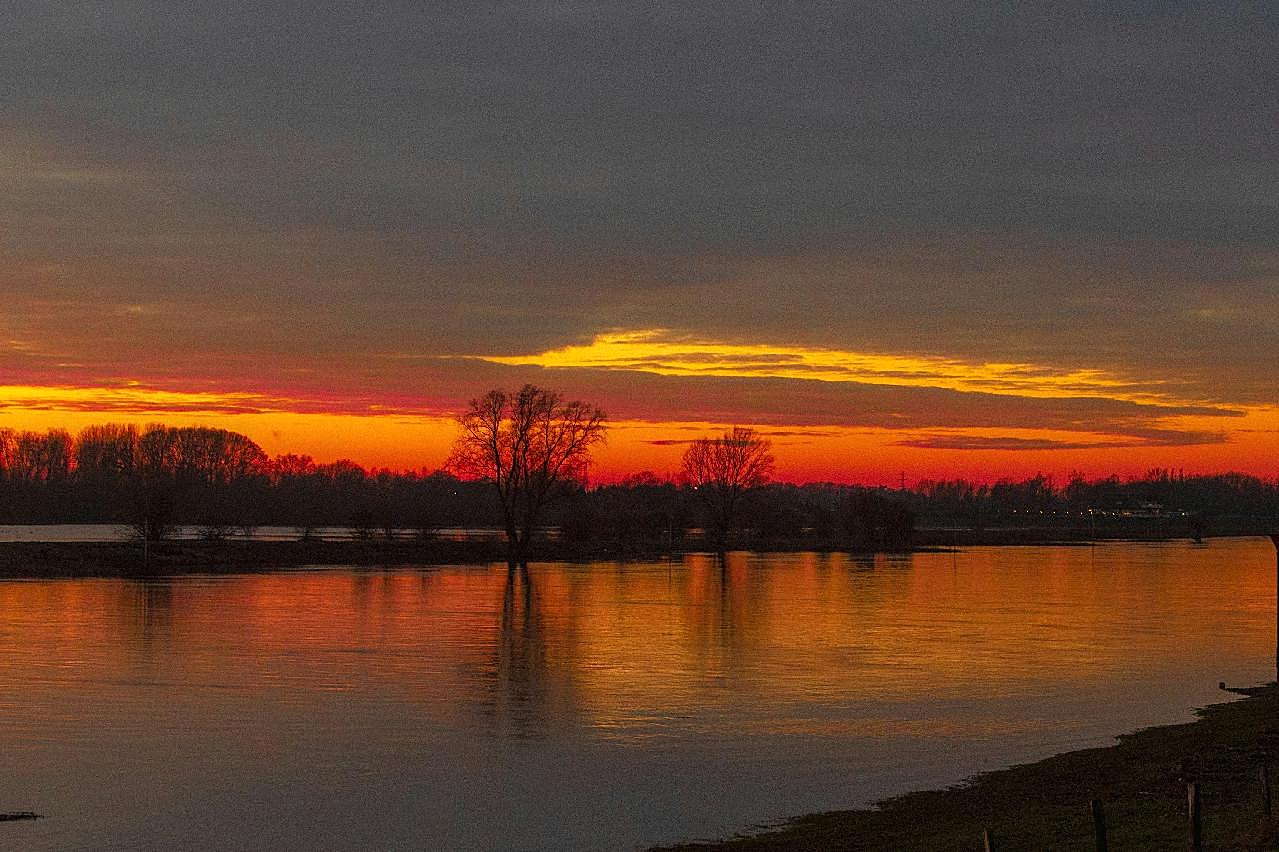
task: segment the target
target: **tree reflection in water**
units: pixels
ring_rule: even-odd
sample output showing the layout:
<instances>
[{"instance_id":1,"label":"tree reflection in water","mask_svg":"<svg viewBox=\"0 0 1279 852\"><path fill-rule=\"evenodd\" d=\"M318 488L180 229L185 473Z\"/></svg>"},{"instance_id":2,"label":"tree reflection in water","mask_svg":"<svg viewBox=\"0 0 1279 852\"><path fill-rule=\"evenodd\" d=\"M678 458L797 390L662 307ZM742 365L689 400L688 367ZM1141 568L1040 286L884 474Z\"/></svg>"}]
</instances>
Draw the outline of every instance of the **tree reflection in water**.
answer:
<instances>
[{"instance_id":1,"label":"tree reflection in water","mask_svg":"<svg viewBox=\"0 0 1279 852\"><path fill-rule=\"evenodd\" d=\"M505 733L520 739L544 737L549 727L547 723L550 701L550 675L547 656L547 638L533 580L526 564L507 571L493 657L489 672L492 678L492 696L488 704L498 729L506 728Z\"/></svg>"},{"instance_id":2,"label":"tree reflection in water","mask_svg":"<svg viewBox=\"0 0 1279 852\"><path fill-rule=\"evenodd\" d=\"M167 651L172 634L174 581L172 577L157 577L140 581L126 582L121 587L123 601L132 621L137 647L149 655Z\"/></svg>"}]
</instances>

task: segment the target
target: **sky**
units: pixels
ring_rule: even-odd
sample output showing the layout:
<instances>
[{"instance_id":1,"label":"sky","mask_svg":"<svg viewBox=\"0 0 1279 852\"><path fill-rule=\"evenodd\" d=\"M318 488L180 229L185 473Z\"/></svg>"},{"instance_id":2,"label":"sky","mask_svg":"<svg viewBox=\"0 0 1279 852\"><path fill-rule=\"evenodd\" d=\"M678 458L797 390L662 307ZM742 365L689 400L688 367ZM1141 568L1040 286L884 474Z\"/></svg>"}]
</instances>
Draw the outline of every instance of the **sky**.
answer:
<instances>
[{"instance_id":1,"label":"sky","mask_svg":"<svg viewBox=\"0 0 1279 852\"><path fill-rule=\"evenodd\" d=\"M1155 467L1279 476L1279 4L1272 2L677 2L236 2L8 0L0 19L0 427L41 429L110 421L197 423L241 430L267 449L397 468L439 467L454 436L452 417L489 388L533 382L603 406L613 425L594 469L603 481L643 469L673 472L688 440L734 425L752 425L772 441L780 478L886 483L915 478L1138 474Z\"/></svg>"}]
</instances>

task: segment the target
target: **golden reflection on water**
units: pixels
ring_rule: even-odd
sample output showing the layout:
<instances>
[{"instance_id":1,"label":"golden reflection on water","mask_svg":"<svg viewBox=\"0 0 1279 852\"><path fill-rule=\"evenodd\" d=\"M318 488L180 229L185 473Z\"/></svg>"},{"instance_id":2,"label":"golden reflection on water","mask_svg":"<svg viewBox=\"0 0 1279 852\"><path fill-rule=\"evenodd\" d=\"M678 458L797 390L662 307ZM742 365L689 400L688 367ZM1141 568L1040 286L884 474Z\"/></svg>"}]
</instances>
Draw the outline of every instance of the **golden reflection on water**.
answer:
<instances>
[{"instance_id":1,"label":"golden reflection on water","mask_svg":"<svg viewBox=\"0 0 1279 852\"><path fill-rule=\"evenodd\" d=\"M610 729L638 717L655 717L735 703L957 695L974 696L1105 678L1135 668L1167 672L1203 657L1252 660L1265 656L1274 613L1264 548L1241 543L1217 552L1167 545L1092 548L976 549L967 552L859 559L841 555L690 555L672 564L537 565L521 576L496 567L387 572L328 571L196 578L0 583L0 675L16 679L48 665L66 677L49 679L50 688L90 689L87 683L125 681L159 671L179 680L209 678L248 691L376 689L439 707L478 710L480 719L511 721L513 733L535 734L566 714Z\"/></svg>"},{"instance_id":2,"label":"golden reflection on water","mask_svg":"<svg viewBox=\"0 0 1279 852\"><path fill-rule=\"evenodd\" d=\"M66 776L101 774L123 765L198 788L210 778L239 789L272 779L273 791L326 779L350 795L352 765L374 774L408 755L437 755L432 785L488 784L504 771L507 751L484 752L482 742L522 744L520 778L561 760L607 800L620 754L638 762L636 783L668 784L672 759L714 799L725 766L738 766L733 806L719 816L731 827L764 815L752 809L752 771L769 777L759 796L789 808L774 775L796 775L795 809L846 803L844 772L888 779L864 795L969 774L981 760L1015 760L1153 722L1173 721L1213 696L1217 680L1248 684L1271 676L1274 644L1274 554L1265 540L1231 540L1200 549L1182 543L1061 548L999 548L872 558L816 554L689 556L671 562L534 565L526 574L491 566L386 571L337 569L235 576L0 583L0 676L11 687L0 701L0 746L29 770L18 780L50 797L84 797ZM635 836L657 841L672 817L655 810ZM51 846L87 840L53 824ZM119 825L88 839L119 841ZM203 782L186 777L191 765L201 767ZM413 771L393 781L412 790Z\"/></svg>"}]
</instances>

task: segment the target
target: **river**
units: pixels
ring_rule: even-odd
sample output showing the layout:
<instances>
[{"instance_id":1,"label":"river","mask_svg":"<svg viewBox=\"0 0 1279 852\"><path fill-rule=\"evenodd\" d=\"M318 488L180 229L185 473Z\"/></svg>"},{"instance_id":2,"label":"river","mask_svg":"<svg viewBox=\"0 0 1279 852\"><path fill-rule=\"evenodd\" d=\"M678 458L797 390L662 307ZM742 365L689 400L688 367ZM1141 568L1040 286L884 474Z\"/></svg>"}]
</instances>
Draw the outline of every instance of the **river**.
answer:
<instances>
[{"instance_id":1,"label":"river","mask_svg":"<svg viewBox=\"0 0 1279 852\"><path fill-rule=\"evenodd\" d=\"M1216 684L1249 685L1274 677L1275 555L1267 539L1084 546L1005 547L865 559L819 554L730 554L725 562L699 555L646 563L534 564L526 581L498 566L374 570L333 567L250 575L0 582L0 751L0 811L37 810L42 821L0 824L0 844L32 848L256 848L629 849L652 843L724 835L793 814L866 804L893 793L953 783L980 771L1110 741L1119 732L1192 718L1192 708L1224 699Z\"/></svg>"}]
</instances>

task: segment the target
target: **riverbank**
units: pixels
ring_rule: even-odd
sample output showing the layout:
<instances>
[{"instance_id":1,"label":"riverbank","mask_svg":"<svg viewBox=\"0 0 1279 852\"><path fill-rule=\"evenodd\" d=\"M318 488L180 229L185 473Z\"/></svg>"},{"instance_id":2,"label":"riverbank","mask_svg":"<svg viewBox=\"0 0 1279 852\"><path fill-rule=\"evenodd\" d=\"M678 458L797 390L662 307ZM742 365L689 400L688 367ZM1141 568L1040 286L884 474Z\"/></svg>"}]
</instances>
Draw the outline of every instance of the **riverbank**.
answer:
<instances>
[{"instance_id":1,"label":"riverbank","mask_svg":"<svg viewBox=\"0 0 1279 852\"><path fill-rule=\"evenodd\" d=\"M372 567L423 565L487 564L506 560L505 546L501 540L460 540L415 538L332 540L304 538L290 541L218 540L176 540L150 543L145 549L139 541L47 542L28 541L0 542L0 578L111 577L163 574L252 572L294 568L310 565L340 565ZM685 542L670 549L658 542L556 541L536 541L529 555L530 561L643 561L704 551L700 542ZM1020 530L941 535L922 533L908 552L933 552L953 547L1023 545L1084 545L1090 542L1030 534ZM743 548L761 552L840 552L861 555L830 544L801 539L754 542Z\"/></svg>"},{"instance_id":2,"label":"riverbank","mask_svg":"<svg viewBox=\"0 0 1279 852\"><path fill-rule=\"evenodd\" d=\"M290 569L312 565L331 565L390 568L399 566L487 564L506 561L506 548L501 540L387 539L322 540L304 539L287 541L219 540L176 540L150 543L145 549L141 542L0 542L0 578L128 577L132 576L252 572ZM576 543L547 541L535 544L528 557L532 562L630 561L657 559L673 554L658 547L625 547L607 543Z\"/></svg>"},{"instance_id":3,"label":"riverbank","mask_svg":"<svg viewBox=\"0 0 1279 852\"><path fill-rule=\"evenodd\" d=\"M1187 849L1187 781L1196 781L1201 795L1203 848L1217 850L1279 850L1279 819L1264 818L1259 767L1269 764L1271 784L1279 784L1279 690L1272 686L1241 691L1247 698L1204 708L1195 722L1149 729L1119 738L1117 745L1066 753L1034 763L979 775L967 784L944 790L912 793L886 800L872 809L818 814L796 818L774 832L715 842L666 847L672 850L755 852L770 850L889 850L900 852L983 849L983 831L989 828L996 850L1092 850L1096 849L1091 799L1101 800L1110 848L1126 850ZM1276 789L1274 807L1279 818L1279 793Z\"/></svg>"},{"instance_id":4,"label":"riverbank","mask_svg":"<svg viewBox=\"0 0 1279 852\"><path fill-rule=\"evenodd\" d=\"M193 573L229 573L277 570L310 565L392 566L432 564L484 564L504 558L501 545L480 541L355 540L351 541L303 540L293 541L192 540L153 542L145 550L140 542L0 542L0 578L120 577Z\"/></svg>"}]
</instances>

